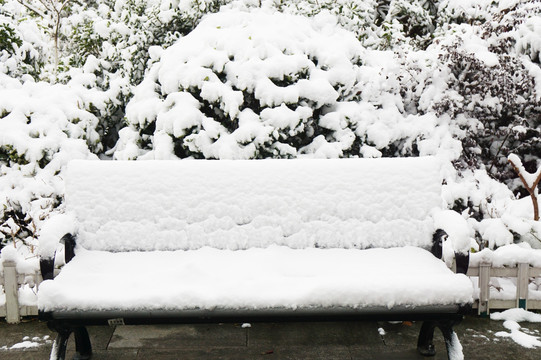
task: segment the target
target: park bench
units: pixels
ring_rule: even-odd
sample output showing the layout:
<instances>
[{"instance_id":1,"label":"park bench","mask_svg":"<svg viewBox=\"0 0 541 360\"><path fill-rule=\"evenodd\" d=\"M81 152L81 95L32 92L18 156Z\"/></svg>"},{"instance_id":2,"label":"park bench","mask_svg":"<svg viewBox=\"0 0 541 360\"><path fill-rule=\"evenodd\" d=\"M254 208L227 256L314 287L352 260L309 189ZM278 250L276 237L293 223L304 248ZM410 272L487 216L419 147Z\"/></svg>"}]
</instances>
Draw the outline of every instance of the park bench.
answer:
<instances>
[{"instance_id":1,"label":"park bench","mask_svg":"<svg viewBox=\"0 0 541 360\"><path fill-rule=\"evenodd\" d=\"M50 359L64 359L69 335L74 334L78 359L90 358L92 352L86 326L102 324L116 325L211 322L247 322L289 320L352 320L365 319L423 321L417 348L425 356L434 355L433 336L436 326L443 332L449 358L461 359L462 349L453 328L470 308L472 300L472 285L467 276L469 238L464 238L460 215L442 209L440 162L430 157L417 158L317 160L313 159L212 161L207 160L157 161L71 161L66 172L65 214L50 220L54 225L43 229L40 266L44 279L38 294L39 317L58 333ZM53 280L56 245L60 240L64 245L65 266ZM449 250L452 242L455 250L456 274L442 260L442 245Z\"/></svg>"}]
</instances>

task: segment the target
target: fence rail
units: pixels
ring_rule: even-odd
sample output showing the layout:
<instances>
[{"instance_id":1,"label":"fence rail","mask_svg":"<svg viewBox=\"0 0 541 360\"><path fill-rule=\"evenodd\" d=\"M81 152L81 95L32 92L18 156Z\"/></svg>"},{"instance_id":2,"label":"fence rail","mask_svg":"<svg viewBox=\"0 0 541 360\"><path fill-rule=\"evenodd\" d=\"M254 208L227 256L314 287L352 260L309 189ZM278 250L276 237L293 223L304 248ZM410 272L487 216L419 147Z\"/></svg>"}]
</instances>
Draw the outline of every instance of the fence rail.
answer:
<instances>
[{"instance_id":1,"label":"fence rail","mask_svg":"<svg viewBox=\"0 0 541 360\"><path fill-rule=\"evenodd\" d=\"M489 263L482 263L476 267L470 267L467 274L471 278L478 278L478 283L479 299L475 301L473 307L478 309L478 314L484 316L488 315L491 309L506 309L518 307L525 309L541 309L541 300L529 298L529 284L531 278L541 277L541 268L531 267L527 263L522 263L515 267L494 267ZM7 261L3 261L3 276L0 274L0 285L4 288L5 303L0 305L0 318L5 317L7 323L19 323L22 316L37 316L38 312L37 305L20 305L19 300L19 288L24 285L35 286L36 291L42 281L41 273L37 272L30 274L18 274L16 268L15 262ZM516 298L511 300L491 299L490 296L491 278L516 278ZM2 294L0 290L0 299L2 298Z\"/></svg>"},{"instance_id":2,"label":"fence rail","mask_svg":"<svg viewBox=\"0 0 541 360\"><path fill-rule=\"evenodd\" d=\"M541 268L533 267L526 263L520 263L514 267L493 267L491 263L482 263L478 266L469 268L467 275L471 277L478 277L478 282L479 298L474 304L474 308L478 308L478 315L488 315L491 309L507 309L516 307L526 309L541 309L541 300L535 299L531 299L529 295L529 284L531 278L536 278L541 276ZM515 299L501 300L503 299L490 299L491 278L516 278L516 294Z\"/></svg>"}]
</instances>

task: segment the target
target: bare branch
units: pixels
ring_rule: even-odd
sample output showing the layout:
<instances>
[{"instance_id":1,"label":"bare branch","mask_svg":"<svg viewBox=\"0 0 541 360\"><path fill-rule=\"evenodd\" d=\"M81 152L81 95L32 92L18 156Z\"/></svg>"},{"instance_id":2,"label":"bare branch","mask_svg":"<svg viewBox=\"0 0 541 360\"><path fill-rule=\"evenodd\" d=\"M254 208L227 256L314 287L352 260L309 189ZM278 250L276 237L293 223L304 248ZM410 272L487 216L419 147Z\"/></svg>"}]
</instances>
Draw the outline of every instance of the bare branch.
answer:
<instances>
[{"instance_id":1,"label":"bare branch","mask_svg":"<svg viewBox=\"0 0 541 360\"><path fill-rule=\"evenodd\" d=\"M17 0L17 2L18 2L32 12L43 18L46 16L39 11L32 7L28 4L27 3L22 1L23 0Z\"/></svg>"},{"instance_id":2,"label":"bare branch","mask_svg":"<svg viewBox=\"0 0 541 360\"><path fill-rule=\"evenodd\" d=\"M68 4L72 1L70 0L65 0L63 4L61 6L58 12L61 13L63 10L67 5Z\"/></svg>"},{"instance_id":3,"label":"bare branch","mask_svg":"<svg viewBox=\"0 0 541 360\"><path fill-rule=\"evenodd\" d=\"M42 0L38 0L48 11L55 12L56 8L55 10L54 4L50 1Z\"/></svg>"},{"instance_id":4,"label":"bare branch","mask_svg":"<svg viewBox=\"0 0 541 360\"><path fill-rule=\"evenodd\" d=\"M512 166L515 171L518 175L522 182L524 186L530 194L533 203L534 213L534 220L537 221L539 220L539 212L537 196L536 191L537 186L541 180L541 171L540 173L534 182L531 187L529 185L527 181L524 177L519 167L510 159L507 160Z\"/></svg>"}]
</instances>

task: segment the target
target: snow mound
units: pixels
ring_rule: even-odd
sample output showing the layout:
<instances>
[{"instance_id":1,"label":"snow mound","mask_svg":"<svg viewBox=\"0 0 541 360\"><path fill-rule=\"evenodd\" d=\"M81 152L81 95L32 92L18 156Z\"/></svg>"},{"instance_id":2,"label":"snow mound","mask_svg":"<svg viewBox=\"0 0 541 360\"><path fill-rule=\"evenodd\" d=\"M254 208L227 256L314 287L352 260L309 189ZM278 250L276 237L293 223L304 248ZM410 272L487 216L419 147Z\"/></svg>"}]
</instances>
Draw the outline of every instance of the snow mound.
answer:
<instances>
[{"instance_id":1,"label":"snow mound","mask_svg":"<svg viewBox=\"0 0 541 360\"><path fill-rule=\"evenodd\" d=\"M506 321L508 320L518 322L541 322L541 314L538 314L518 308L509 309L502 312L489 314L492 320L501 320Z\"/></svg>"},{"instance_id":2,"label":"snow mound","mask_svg":"<svg viewBox=\"0 0 541 360\"><path fill-rule=\"evenodd\" d=\"M315 247L340 248L394 247L409 245L430 247L434 226L432 215L442 204L441 193L440 162L434 158L427 158L264 160L209 161L205 160L165 161L72 161L68 166L66 182L66 210L78 220L78 244L92 250L162 250L195 249L208 246L224 249L243 249L277 244L297 248Z\"/></svg>"},{"instance_id":3,"label":"snow mound","mask_svg":"<svg viewBox=\"0 0 541 360\"><path fill-rule=\"evenodd\" d=\"M489 316L493 320L500 320L504 321L503 326L511 332L502 331L495 333L496 336L501 337L508 337L520 345L527 348L532 348L541 347L541 342L539 336L534 336L522 331L522 330L527 331L529 330L522 328L519 322L541 322L541 315L530 312L523 309L516 308L504 311L500 313L494 313Z\"/></svg>"},{"instance_id":4,"label":"snow mound","mask_svg":"<svg viewBox=\"0 0 541 360\"><path fill-rule=\"evenodd\" d=\"M187 310L198 311L228 309L256 310L273 309L295 310L325 308L345 308L358 309L375 306L391 308L399 306L453 305L472 301L472 285L464 274L455 274L428 251L413 247L359 250L351 249L294 249L283 247L273 246L265 249L251 249L240 251L219 250L208 247L193 251L116 253L81 250L53 281L43 282L40 288L39 307L43 311L96 310Z\"/></svg>"}]
</instances>

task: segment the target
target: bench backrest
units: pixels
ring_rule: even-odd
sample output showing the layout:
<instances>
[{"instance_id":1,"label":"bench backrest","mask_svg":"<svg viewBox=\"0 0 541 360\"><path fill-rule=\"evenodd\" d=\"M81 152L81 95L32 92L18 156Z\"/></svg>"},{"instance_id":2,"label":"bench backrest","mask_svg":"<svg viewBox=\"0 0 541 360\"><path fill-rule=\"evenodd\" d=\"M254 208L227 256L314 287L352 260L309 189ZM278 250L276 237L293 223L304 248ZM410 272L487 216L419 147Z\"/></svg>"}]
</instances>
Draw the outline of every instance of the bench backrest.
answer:
<instances>
[{"instance_id":1,"label":"bench backrest","mask_svg":"<svg viewBox=\"0 0 541 360\"><path fill-rule=\"evenodd\" d=\"M78 243L88 249L117 251L194 249L206 246L228 249L239 249L284 245L294 248L318 247L327 248L350 248L393 247L409 245L429 247L434 229L431 213L442 206L440 164L435 158L422 158L307 160L274 160L220 161L198 160L166 161L72 161L68 167L66 182L66 210L75 215L79 224Z\"/></svg>"}]
</instances>

